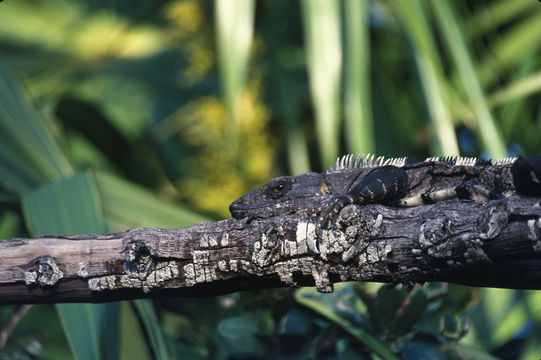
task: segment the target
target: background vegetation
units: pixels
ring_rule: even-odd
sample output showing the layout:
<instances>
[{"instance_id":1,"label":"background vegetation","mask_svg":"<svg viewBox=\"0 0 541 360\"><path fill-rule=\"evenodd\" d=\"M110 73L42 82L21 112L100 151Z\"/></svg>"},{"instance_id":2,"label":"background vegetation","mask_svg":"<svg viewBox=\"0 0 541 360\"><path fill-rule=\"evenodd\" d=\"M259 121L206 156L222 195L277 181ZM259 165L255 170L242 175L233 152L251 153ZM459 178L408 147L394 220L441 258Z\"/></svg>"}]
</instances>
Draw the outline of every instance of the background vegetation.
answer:
<instances>
[{"instance_id":1,"label":"background vegetation","mask_svg":"<svg viewBox=\"0 0 541 360\"><path fill-rule=\"evenodd\" d=\"M44 233L91 233L120 231L139 226L183 227L202 220L228 217L227 205L238 196L278 174L295 174L328 168L339 154L368 152L389 156L465 155L499 158L510 155L540 153L541 5L535 0L494 1L352 0L227 0L49 1L9 0L0 3L0 239ZM342 284L333 295L320 295L312 289L281 289L234 294L212 299L162 299L94 305L80 304L1 308L2 345L0 358L119 358L194 359L277 358L285 359L384 358L488 359L499 358L538 359L541 353L541 293L433 284L408 292L374 284ZM11 333L14 314L24 315Z\"/></svg>"}]
</instances>

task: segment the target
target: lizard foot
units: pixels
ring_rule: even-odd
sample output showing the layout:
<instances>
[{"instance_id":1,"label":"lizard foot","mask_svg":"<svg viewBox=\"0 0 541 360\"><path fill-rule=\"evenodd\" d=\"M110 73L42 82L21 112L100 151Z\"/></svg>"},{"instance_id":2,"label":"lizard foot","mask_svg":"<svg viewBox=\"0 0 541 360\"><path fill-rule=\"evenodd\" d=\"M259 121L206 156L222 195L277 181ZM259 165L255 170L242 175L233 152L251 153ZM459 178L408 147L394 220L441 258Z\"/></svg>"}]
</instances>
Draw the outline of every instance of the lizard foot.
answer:
<instances>
[{"instance_id":1,"label":"lizard foot","mask_svg":"<svg viewBox=\"0 0 541 360\"><path fill-rule=\"evenodd\" d=\"M329 227L333 228L336 224L336 221L341 210L346 206L354 203L353 198L349 195L341 195L333 198L329 204L322 210L318 217L316 221L316 227L315 231L317 239L321 243L323 235L323 230Z\"/></svg>"}]
</instances>

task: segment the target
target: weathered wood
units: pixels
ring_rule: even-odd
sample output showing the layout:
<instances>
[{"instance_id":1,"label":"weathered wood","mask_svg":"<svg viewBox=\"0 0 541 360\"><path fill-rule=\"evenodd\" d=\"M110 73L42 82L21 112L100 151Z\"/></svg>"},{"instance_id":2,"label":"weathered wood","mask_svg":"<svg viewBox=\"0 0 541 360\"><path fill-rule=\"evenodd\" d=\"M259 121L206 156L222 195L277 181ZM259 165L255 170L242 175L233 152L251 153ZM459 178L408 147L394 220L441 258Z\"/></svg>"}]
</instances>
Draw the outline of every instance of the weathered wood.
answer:
<instances>
[{"instance_id":1,"label":"weathered wood","mask_svg":"<svg viewBox=\"0 0 541 360\"><path fill-rule=\"evenodd\" d=\"M315 238L313 221L294 215L251 221L229 219L217 222L205 222L183 229L142 228L121 233L86 236L50 236L34 239L13 239L0 241L0 303L99 302L157 296L209 296L230 292L267 287L315 285L321 291L332 291L332 284L341 281L374 281L411 284L433 281L447 281L478 286L535 289L541 289L541 199L515 196L482 204L471 202L448 201L419 207L388 207L380 205L348 206L341 211L337 229L325 231L321 242Z\"/></svg>"}]
</instances>

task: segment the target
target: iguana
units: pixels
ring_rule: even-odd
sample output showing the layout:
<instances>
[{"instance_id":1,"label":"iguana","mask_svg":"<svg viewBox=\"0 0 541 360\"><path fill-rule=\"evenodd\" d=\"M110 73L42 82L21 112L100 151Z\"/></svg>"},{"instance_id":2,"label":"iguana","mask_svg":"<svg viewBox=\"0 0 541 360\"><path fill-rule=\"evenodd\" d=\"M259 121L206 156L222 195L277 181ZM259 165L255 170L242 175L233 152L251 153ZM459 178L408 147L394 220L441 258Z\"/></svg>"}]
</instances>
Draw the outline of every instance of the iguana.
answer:
<instances>
[{"instance_id":1,"label":"iguana","mask_svg":"<svg viewBox=\"0 0 541 360\"><path fill-rule=\"evenodd\" d=\"M322 229L334 223L342 208L350 204L368 204L373 203L394 206L419 206L436 202L455 199L482 202L518 194L533 195L541 195L541 156L506 158L493 163L489 160L460 157L440 157L428 158L423 161L410 161L406 158L396 158L386 159L382 157L347 155L337 159L335 166L324 173L308 173L296 176L284 176L273 179L266 184L242 196L231 204L229 209L234 218L264 218L295 213L308 217L318 215L316 223L316 236L320 236Z\"/></svg>"}]
</instances>

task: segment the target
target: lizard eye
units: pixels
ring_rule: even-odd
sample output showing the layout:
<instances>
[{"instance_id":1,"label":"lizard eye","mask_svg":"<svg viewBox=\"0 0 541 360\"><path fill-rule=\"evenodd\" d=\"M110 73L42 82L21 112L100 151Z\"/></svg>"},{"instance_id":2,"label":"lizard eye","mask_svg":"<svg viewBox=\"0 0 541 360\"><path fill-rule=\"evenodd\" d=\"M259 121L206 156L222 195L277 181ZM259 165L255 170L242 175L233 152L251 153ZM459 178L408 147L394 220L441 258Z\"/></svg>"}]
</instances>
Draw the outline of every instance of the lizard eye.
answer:
<instances>
[{"instance_id":1,"label":"lizard eye","mask_svg":"<svg viewBox=\"0 0 541 360\"><path fill-rule=\"evenodd\" d=\"M281 197L288 192L291 186L291 182L284 180L279 180L270 184L269 185L266 190L266 194L270 197L274 199L280 198Z\"/></svg>"}]
</instances>

